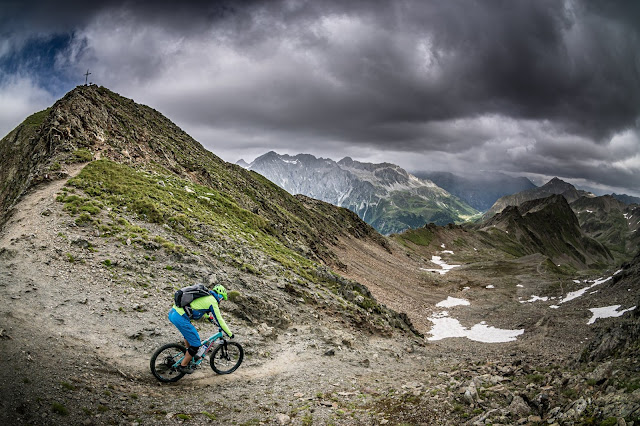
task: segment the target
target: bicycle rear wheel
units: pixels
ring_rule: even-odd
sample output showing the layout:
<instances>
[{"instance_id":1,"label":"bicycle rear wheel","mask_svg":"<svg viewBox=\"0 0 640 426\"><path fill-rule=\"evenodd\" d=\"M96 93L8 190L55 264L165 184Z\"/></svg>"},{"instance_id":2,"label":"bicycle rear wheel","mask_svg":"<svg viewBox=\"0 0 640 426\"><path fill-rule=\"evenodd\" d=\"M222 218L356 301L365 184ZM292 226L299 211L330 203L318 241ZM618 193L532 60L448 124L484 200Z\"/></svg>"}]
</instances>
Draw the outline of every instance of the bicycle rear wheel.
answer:
<instances>
[{"instance_id":1,"label":"bicycle rear wheel","mask_svg":"<svg viewBox=\"0 0 640 426\"><path fill-rule=\"evenodd\" d=\"M242 346L236 342L226 342L223 344L218 346L213 352L210 357L210 365L214 372L218 374L229 374L235 371L243 361L244 353Z\"/></svg>"},{"instance_id":2,"label":"bicycle rear wheel","mask_svg":"<svg viewBox=\"0 0 640 426\"><path fill-rule=\"evenodd\" d=\"M161 382L175 382L182 378L185 374L178 371L173 367L184 355L187 349L182 345L175 343L170 343L159 348L152 356L150 362L150 368L153 375Z\"/></svg>"}]
</instances>

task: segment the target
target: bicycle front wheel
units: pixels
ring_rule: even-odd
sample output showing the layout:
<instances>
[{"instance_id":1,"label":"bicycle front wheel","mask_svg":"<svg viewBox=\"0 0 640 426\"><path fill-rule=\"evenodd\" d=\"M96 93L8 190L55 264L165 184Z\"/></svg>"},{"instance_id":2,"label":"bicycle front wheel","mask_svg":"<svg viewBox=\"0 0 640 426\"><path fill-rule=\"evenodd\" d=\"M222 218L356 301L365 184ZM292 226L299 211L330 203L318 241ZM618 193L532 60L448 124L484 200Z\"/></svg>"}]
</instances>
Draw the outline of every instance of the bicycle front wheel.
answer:
<instances>
[{"instance_id":1,"label":"bicycle front wheel","mask_svg":"<svg viewBox=\"0 0 640 426\"><path fill-rule=\"evenodd\" d=\"M235 371L243 361L244 353L242 346L236 342L226 342L223 344L218 346L213 352L210 357L210 365L214 372L218 374L229 374Z\"/></svg>"},{"instance_id":2,"label":"bicycle front wheel","mask_svg":"<svg viewBox=\"0 0 640 426\"><path fill-rule=\"evenodd\" d=\"M173 367L184 356L186 349L184 346L176 343L171 343L163 346L157 350L152 356L150 362L150 368L153 375L161 382L175 382L182 378L185 374L180 372Z\"/></svg>"}]
</instances>

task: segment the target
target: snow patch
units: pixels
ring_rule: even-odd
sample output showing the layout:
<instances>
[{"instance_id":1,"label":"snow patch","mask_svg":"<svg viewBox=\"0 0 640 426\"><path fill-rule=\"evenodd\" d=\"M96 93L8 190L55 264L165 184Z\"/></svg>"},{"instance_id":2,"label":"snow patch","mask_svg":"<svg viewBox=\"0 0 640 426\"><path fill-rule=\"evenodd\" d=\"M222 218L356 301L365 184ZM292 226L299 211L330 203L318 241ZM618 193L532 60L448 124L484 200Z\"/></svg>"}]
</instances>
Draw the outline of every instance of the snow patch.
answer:
<instances>
[{"instance_id":1,"label":"snow patch","mask_svg":"<svg viewBox=\"0 0 640 426\"><path fill-rule=\"evenodd\" d=\"M586 324L593 324L597 319L601 318L620 317L625 313L636 309L636 306L626 309L618 311L621 305L614 305L605 307L598 308L594 308L588 309L592 312L592 316Z\"/></svg>"},{"instance_id":2,"label":"snow patch","mask_svg":"<svg viewBox=\"0 0 640 426\"><path fill-rule=\"evenodd\" d=\"M484 288L488 289L492 289L496 287L495 286L490 284L491 285L488 285Z\"/></svg>"},{"instance_id":3,"label":"snow patch","mask_svg":"<svg viewBox=\"0 0 640 426\"><path fill-rule=\"evenodd\" d=\"M485 320L469 328L464 327L457 319L451 318L441 313L440 315L434 315L428 319L435 324L429 333L433 336L426 338L432 341L453 337L465 337L471 340L486 343L497 343L513 341L520 335L524 333L524 329L514 330L501 329L491 326L486 325Z\"/></svg>"},{"instance_id":4,"label":"snow patch","mask_svg":"<svg viewBox=\"0 0 640 426\"><path fill-rule=\"evenodd\" d=\"M525 301L520 301L520 303L532 303L538 301L547 301L550 299L546 296L542 297L536 295L532 295L530 299Z\"/></svg>"},{"instance_id":5,"label":"snow patch","mask_svg":"<svg viewBox=\"0 0 640 426\"><path fill-rule=\"evenodd\" d=\"M450 250L446 250L442 251L442 253L454 254L454 252Z\"/></svg>"},{"instance_id":6,"label":"snow patch","mask_svg":"<svg viewBox=\"0 0 640 426\"><path fill-rule=\"evenodd\" d=\"M449 296L447 299L436 304L436 307L445 307L462 306L466 306L470 305L470 303L467 299L456 298Z\"/></svg>"},{"instance_id":7,"label":"snow patch","mask_svg":"<svg viewBox=\"0 0 640 426\"><path fill-rule=\"evenodd\" d=\"M596 286L608 281L612 279L612 276L606 278L601 278L594 281L591 285L575 291L567 293L567 295L557 304L559 305L583 296L587 291ZM557 309L557 306L553 305L552 308Z\"/></svg>"},{"instance_id":8,"label":"snow patch","mask_svg":"<svg viewBox=\"0 0 640 426\"><path fill-rule=\"evenodd\" d=\"M450 270L457 267L461 266L463 265L450 265L443 261L442 261L442 257L433 255L431 260L432 262L441 267L441 269L419 268L422 270L430 272L436 272L442 275L446 273Z\"/></svg>"}]
</instances>

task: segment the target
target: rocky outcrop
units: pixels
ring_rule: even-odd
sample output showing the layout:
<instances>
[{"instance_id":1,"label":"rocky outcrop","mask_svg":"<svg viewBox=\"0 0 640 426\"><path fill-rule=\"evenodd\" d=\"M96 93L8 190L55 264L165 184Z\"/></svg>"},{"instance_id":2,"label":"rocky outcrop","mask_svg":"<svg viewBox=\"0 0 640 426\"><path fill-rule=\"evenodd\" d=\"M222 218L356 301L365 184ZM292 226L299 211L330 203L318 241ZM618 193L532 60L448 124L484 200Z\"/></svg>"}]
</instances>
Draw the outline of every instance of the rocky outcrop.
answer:
<instances>
[{"instance_id":1,"label":"rocky outcrop","mask_svg":"<svg viewBox=\"0 0 640 426\"><path fill-rule=\"evenodd\" d=\"M487 241L497 247L519 256L536 253L541 253L551 258L554 264L568 263L579 269L583 269L590 266L605 265L613 263L613 257L607 248L595 240L585 235L579 226L579 222L565 198L560 195L553 195L546 198L527 201L517 206L509 206L478 227L482 231L486 233L488 237Z\"/></svg>"}]
</instances>

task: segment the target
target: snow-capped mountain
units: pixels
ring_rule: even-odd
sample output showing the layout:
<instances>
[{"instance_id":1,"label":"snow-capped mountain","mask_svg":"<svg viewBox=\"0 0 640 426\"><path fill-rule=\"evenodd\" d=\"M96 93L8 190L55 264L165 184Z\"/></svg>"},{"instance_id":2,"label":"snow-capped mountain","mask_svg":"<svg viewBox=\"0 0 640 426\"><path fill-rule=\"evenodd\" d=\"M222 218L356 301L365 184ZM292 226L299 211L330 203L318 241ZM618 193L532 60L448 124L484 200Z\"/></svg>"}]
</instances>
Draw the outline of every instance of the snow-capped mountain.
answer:
<instances>
[{"instance_id":1,"label":"snow-capped mountain","mask_svg":"<svg viewBox=\"0 0 640 426\"><path fill-rule=\"evenodd\" d=\"M416 228L431 222L442 225L453 222L459 222L479 212L430 181L417 178L396 165L388 163L374 164L355 161L348 157L336 162L330 159L320 158L307 154L300 154L295 156L281 155L272 151L259 157L247 167L251 170L257 172L292 194L301 194L350 209L383 234L397 233L409 228Z\"/></svg>"}]
</instances>

